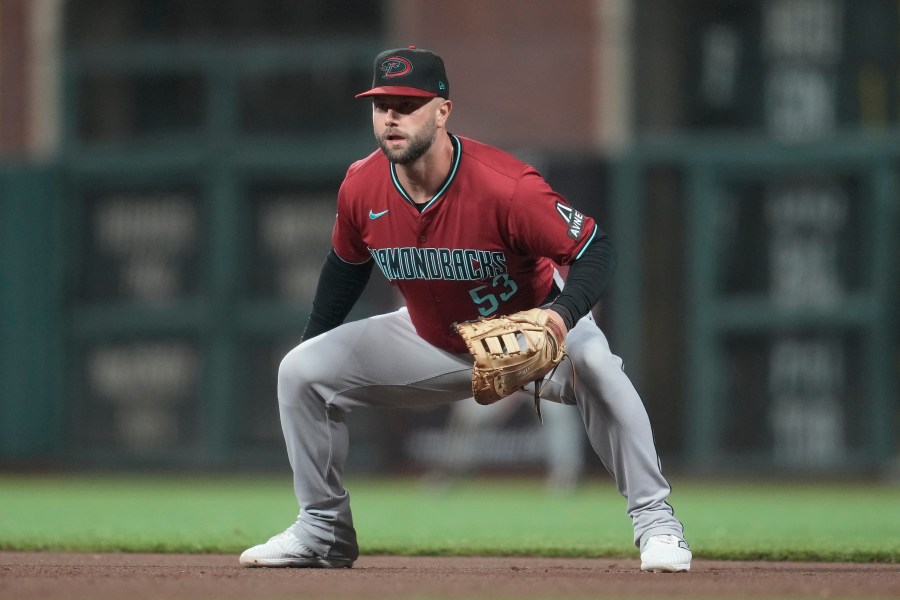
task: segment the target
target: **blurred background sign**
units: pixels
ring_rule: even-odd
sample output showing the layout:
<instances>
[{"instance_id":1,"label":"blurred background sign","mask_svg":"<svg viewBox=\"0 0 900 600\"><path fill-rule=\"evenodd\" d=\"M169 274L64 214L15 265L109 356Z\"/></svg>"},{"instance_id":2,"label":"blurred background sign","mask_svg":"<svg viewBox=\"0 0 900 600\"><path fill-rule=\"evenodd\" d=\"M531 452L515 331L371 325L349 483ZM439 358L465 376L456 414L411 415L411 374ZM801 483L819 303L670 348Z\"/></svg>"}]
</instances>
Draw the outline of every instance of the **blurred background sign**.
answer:
<instances>
[{"instance_id":1,"label":"blurred background sign","mask_svg":"<svg viewBox=\"0 0 900 600\"><path fill-rule=\"evenodd\" d=\"M679 274L685 286L685 452L694 467L746 466L846 470L890 460L895 452L897 399L896 329L891 329L896 309L898 239L896 213L900 148L894 143L854 137L835 140L833 144L782 144L724 137L700 142L682 139L636 145L626 159L617 184L617 215L625 220L618 231L639 234L646 184L643 174L662 164L677 172L685 209L685 270ZM618 303L626 304L639 298L643 278L632 278L612 291ZM639 253L640 240L629 238L627 256ZM625 340L636 340L641 326L635 322ZM624 265L640 273L638 265Z\"/></svg>"},{"instance_id":2,"label":"blurred background sign","mask_svg":"<svg viewBox=\"0 0 900 600\"><path fill-rule=\"evenodd\" d=\"M881 471L896 468L900 369L898 170L900 166L900 1L886 0L760 0L756 2L640 0L460 0L452 3L412 0L0 0L0 464L247 466L283 465L284 453L275 399L277 363L300 338L329 243L337 188L349 164L374 150L367 104L352 97L370 85L372 59L382 48L415 44L441 53L453 83L453 132L499 145L537 166L556 188L611 232L620 254L618 273L596 314L646 401L661 453L670 465L692 470ZM354 411L353 467L372 469L416 469L428 461L418 440L431 439L447 415L438 411ZM351 319L396 308L398 296L376 275ZM497 460L504 469L535 466L535 452ZM537 435L519 419L510 424L512 437Z\"/></svg>"}]
</instances>

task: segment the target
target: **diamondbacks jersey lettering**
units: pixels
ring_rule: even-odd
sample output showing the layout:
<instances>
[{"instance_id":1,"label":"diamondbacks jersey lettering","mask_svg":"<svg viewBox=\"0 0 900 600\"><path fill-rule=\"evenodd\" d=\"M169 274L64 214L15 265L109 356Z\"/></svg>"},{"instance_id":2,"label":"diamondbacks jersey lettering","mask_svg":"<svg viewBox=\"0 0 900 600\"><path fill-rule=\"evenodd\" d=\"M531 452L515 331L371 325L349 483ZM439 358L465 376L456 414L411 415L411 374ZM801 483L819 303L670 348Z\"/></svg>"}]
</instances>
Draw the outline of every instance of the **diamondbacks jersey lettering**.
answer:
<instances>
[{"instance_id":1,"label":"diamondbacks jersey lettering","mask_svg":"<svg viewBox=\"0 0 900 600\"><path fill-rule=\"evenodd\" d=\"M450 328L454 322L524 310L538 306L548 295L553 282L554 264L566 265L574 261L598 231L594 221L568 205L533 168L506 153L476 141L451 135L454 151L454 161L447 181L420 212L397 178L392 165L379 150L350 167L338 195L338 211L333 234L333 247L339 258L358 265L371 259L403 296L418 334L434 345L451 352L467 352L461 340Z\"/></svg>"},{"instance_id":2,"label":"diamondbacks jersey lettering","mask_svg":"<svg viewBox=\"0 0 900 600\"><path fill-rule=\"evenodd\" d=\"M409 279L479 280L506 272L506 256L501 252L489 252L470 249L426 248L406 248L369 249L376 264L388 280Z\"/></svg>"}]
</instances>

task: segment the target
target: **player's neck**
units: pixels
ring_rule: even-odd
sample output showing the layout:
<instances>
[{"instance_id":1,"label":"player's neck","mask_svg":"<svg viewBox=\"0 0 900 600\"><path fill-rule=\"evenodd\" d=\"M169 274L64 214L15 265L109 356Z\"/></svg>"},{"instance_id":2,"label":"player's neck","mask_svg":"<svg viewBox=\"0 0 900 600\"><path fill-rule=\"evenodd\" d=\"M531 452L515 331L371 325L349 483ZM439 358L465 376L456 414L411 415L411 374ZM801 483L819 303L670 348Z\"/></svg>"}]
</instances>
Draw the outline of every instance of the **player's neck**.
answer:
<instances>
[{"instance_id":1,"label":"player's neck","mask_svg":"<svg viewBox=\"0 0 900 600\"><path fill-rule=\"evenodd\" d=\"M396 165L396 173L404 189L416 204L421 204L429 202L445 182L450 171L453 160L453 145L449 136L444 132L440 132L431 148L420 158L412 163L404 165Z\"/></svg>"}]
</instances>

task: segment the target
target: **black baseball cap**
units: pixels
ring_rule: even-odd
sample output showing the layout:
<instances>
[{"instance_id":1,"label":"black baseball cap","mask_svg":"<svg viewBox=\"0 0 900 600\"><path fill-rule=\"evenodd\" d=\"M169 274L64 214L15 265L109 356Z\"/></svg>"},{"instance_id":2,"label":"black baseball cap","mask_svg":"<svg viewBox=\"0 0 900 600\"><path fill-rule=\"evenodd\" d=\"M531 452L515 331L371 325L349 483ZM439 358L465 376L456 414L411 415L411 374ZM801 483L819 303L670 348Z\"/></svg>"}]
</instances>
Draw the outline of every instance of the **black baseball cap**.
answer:
<instances>
[{"instance_id":1,"label":"black baseball cap","mask_svg":"<svg viewBox=\"0 0 900 600\"><path fill-rule=\"evenodd\" d=\"M354 96L358 98L380 95L390 95L424 97L428 98L441 97L449 100L449 85L446 75L443 60L431 51L410 46L406 48L387 50L375 57L372 89Z\"/></svg>"}]
</instances>

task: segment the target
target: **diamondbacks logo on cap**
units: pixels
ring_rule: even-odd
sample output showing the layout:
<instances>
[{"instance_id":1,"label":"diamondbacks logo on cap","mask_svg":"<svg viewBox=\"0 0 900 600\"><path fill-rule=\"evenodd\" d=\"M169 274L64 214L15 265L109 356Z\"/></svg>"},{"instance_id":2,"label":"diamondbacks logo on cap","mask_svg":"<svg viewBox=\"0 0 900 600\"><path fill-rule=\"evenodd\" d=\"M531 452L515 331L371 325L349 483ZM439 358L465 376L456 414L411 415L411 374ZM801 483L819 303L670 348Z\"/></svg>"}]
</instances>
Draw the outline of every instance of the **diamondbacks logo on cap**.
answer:
<instances>
[{"instance_id":1,"label":"diamondbacks logo on cap","mask_svg":"<svg viewBox=\"0 0 900 600\"><path fill-rule=\"evenodd\" d=\"M574 240L578 240L581 235L584 223L584 215L570 206L557 202L556 207L557 211L569 227L567 232L569 237Z\"/></svg>"},{"instance_id":2,"label":"diamondbacks logo on cap","mask_svg":"<svg viewBox=\"0 0 900 600\"><path fill-rule=\"evenodd\" d=\"M437 96L449 99L449 84L442 59L430 51L411 47L386 50L378 54L373 62L373 71L372 88L355 96L360 98L383 95L433 98Z\"/></svg>"},{"instance_id":3,"label":"diamondbacks logo on cap","mask_svg":"<svg viewBox=\"0 0 900 600\"><path fill-rule=\"evenodd\" d=\"M384 72L383 78L392 78L406 75L411 72L413 68L411 62L405 58L397 56L391 56L381 62L379 69Z\"/></svg>"}]
</instances>

